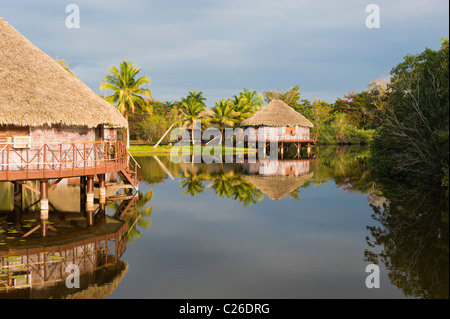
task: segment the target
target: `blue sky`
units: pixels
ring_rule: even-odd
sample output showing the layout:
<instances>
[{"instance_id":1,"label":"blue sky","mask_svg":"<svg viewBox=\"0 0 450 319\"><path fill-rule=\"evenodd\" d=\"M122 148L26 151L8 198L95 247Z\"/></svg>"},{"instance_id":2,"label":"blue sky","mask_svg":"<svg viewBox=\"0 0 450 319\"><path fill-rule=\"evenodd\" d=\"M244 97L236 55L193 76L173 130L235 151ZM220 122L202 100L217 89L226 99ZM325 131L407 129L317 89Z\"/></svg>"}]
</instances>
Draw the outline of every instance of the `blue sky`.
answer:
<instances>
[{"instance_id":1,"label":"blue sky","mask_svg":"<svg viewBox=\"0 0 450 319\"><path fill-rule=\"evenodd\" d=\"M426 48L439 49L442 37L448 38L449 21L447 0L359 1L355 0L331 1L270 0L190 1L167 0L163 1L148 1L138 0L118 1L75 0L1 1L0 15L39 48L52 57L64 58L75 74L95 92L100 93L100 83L111 65L117 65L124 59L132 61L142 69L142 74L150 76L153 97L160 101L177 100L194 90L203 92L210 107L219 99L232 97L245 87L261 93L266 90L285 90L300 84L301 98L312 99L316 97L331 103L348 92L365 90L370 81L388 76L391 69L409 53L420 53ZM66 28L66 6L72 3L80 7L80 29ZM380 28L367 28L365 22L367 15L365 8L372 3L380 7Z\"/></svg>"}]
</instances>

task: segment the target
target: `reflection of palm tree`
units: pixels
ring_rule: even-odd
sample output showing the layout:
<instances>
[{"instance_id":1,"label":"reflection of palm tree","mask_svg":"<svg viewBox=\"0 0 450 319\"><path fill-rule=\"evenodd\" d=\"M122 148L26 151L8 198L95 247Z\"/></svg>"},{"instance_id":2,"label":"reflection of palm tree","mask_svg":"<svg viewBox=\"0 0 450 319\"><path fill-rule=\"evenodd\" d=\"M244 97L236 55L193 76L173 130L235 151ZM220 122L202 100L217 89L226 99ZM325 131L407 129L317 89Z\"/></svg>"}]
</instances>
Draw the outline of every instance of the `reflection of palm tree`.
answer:
<instances>
[{"instance_id":1,"label":"reflection of palm tree","mask_svg":"<svg viewBox=\"0 0 450 319\"><path fill-rule=\"evenodd\" d=\"M215 193L223 197L232 198L235 200L239 200L245 207L251 204L255 204L259 201L263 199L263 193L258 189L254 186L238 175L230 174L222 174L217 175L214 179L212 186L215 190Z\"/></svg>"},{"instance_id":2,"label":"reflection of palm tree","mask_svg":"<svg viewBox=\"0 0 450 319\"><path fill-rule=\"evenodd\" d=\"M153 189L152 189L144 195L141 191L138 192L139 197L135 205L136 210L136 214L130 214L124 219L128 224L128 231L127 242L133 242L137 238L141 236L138 226L142 229L146 229L150 226L151 222L150 217L152 213L152 205L146 206L148 202L152 199Z\"/></svg>"},{"instance_id":3,"label":"reflection of palm tree","mask_svg":"<svg viewBox=\"0 0 450 319\"><path fill-rule=\"evenodd\" d=\"M217 174L219 175L215 176L213 181L212 188L215 189L215 193L221 196L221 197L225 197L229 198L233 195L234 191L233 180L234 175L230 177L224 174Z\"/></svg>"},{"instance_id":4,"label":"reflection of palm tree","mask_svg":"<svg viewBox=\"0 0 450 319\"><path fill-rule=\"evenodd\" d=\"M185 179L179 182L182 184L179 188L181 189L186 188L184 192L182 193L186 194L189 194L190 196L194 196L198 194L203 193L205 189L205 187L200 176L201 175L193 174L188 174L185 178Z\"/></svg>"},{"instance_id":5,"label":"reflection of palm tree","mask_svg":"<svg viewBox=\"0 0 450 319\"><path fill-rule=\"evenodd\" d=\"M234 188L234 199L236 199L243 203L244 207L248 206L250 204L255 204L263 199L263 193L258 189L250 183L244 179L239 177L240 179L239 183L236 184Z\"/></svg>"},{"instance_id":6,"label":"reflection of palm tree","mask_svg":"<svg viewBox=\"0 0 450 319\"><path fill-rule=\"evenodd\" d=\"M148 228L151 223L150 218L152 211L152 205L145 207L151 199L153 194L153 188L150 191L145 194L139 191L136 195L137 199L134 204L130 211L123 219L128 225L128 232L127 241L131 242L142 235L137 228L137 226L144 229ZM120 205L116 202L112 202L107 206L116 211L119 209Z\"/></svg>"}]
</instances>

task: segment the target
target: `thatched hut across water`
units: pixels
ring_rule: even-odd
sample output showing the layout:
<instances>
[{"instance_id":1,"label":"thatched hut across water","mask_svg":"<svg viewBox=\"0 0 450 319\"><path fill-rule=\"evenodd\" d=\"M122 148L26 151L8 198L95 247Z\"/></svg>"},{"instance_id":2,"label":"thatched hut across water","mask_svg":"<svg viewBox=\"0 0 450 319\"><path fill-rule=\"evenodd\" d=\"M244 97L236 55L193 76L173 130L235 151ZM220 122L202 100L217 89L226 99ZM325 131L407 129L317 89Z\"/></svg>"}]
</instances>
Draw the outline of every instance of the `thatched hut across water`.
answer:
<instances>
[{"instance_id":1,"label":"thatched hut across water","mask_svg":"<svg viewBox=\"0 0 450 319\"><path fill-rule=\"evenodd\" d=\"M244 129L244 137L246 141L251 142L266 143L277 142L283 155L284 146L294 144L297 148L299 154L300 148L304 145L308 147L308 153L310 149L310 145L315 144L317 140L316 134L311 132L311 128L314 126L312 122L281 100L273 100L263 107L251 117L242 122L240 126Z\"/></svg>"}]
</instances>

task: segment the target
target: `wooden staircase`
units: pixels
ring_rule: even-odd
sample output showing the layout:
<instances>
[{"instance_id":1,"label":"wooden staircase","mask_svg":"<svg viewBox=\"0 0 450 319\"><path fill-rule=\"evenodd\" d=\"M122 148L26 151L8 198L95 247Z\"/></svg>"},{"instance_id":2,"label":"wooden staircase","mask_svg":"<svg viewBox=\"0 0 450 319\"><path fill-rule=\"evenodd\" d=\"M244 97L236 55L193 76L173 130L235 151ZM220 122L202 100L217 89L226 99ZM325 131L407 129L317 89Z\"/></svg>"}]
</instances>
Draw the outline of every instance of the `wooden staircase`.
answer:
<instances>
[{"instance_id":1,"label":"wooden staircase","mask_svg":"<svg viewBox=\"0 0 450 319\"><path fill-rule=\"evenodd\" d=\"M128 163L128 167L125 169L119 171L118 173L121 178L125 184L130 185L137 191L138 191L139 181L138 183L137 175L137 171L138 167L140 168L139 164L136 161L133 156L129 153L128 152L129 158Z\"/></svg>"}]
</instances>

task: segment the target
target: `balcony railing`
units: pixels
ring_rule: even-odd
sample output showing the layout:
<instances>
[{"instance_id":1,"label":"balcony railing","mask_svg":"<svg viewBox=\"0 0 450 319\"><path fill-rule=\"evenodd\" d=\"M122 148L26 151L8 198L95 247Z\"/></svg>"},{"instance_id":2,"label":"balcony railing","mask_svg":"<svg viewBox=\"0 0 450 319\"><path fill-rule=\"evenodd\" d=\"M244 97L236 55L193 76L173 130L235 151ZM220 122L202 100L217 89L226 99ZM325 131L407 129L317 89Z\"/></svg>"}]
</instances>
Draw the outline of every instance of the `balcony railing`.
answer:
<instances>
[{"instance_id":1,"label":"balcony railing","mask_svg":"<svg viewBox=\"0 0 450 319\"><path fill-rule=\"evenodd\" d=\"M115 172L126 168L128 164L128 157L126 143L122 141L100 141L98 142L54 143L31 143L22 145L24 148L15 148L13 143L8 143L0 145L0 180L19 180L55 178L88 175L92 175L104 173Z\"/></svg>"},{"instance_id":2,"label":"balcony railing","mask_svg":"<svg viewBox=\"0 0 450 319\"><path fill-rule=\"evenodd\" d=\"M244 135L245 141L264 141L268 142L272 141L285 142L317 142L317 133L306 133L288 134L266 133L259 133L259 132L255 134Z\"/></svg>"}]
</instances>

